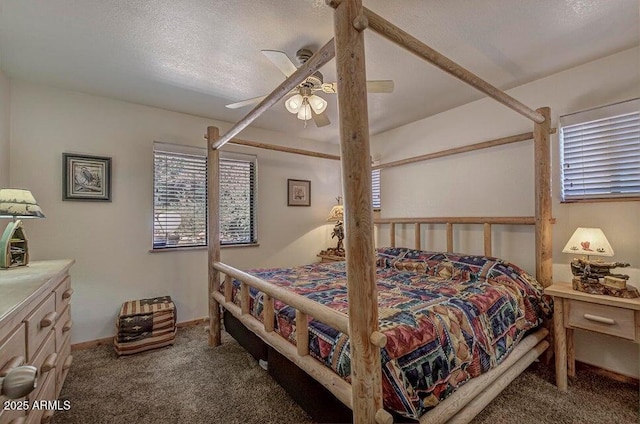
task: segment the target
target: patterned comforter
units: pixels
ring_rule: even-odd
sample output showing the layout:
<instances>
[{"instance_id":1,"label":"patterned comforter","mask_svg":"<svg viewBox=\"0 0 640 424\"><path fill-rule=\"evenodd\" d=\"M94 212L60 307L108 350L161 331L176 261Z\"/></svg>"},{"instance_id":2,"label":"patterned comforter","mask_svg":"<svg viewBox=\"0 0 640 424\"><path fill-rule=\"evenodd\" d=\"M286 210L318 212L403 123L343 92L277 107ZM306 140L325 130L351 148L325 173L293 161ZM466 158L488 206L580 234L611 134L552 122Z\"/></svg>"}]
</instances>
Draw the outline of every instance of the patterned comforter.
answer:
<instances>
[{"instance_id":1,"label":"patterned comforter","mask_svg":"<svg viewBox=\"0 0 640 424\"><path fill-rule=\"evenodd\" d=\"M418 418L469 380L500 364L527 333L541 324L543 316L549 316L551 309L550 300L542 294L542 288L536 280L517 266L496 258L420 251L403 248L379 248L377 252L377 280L380 331L387 335L387 346L381 350L384 406L410 418ZM287 269L252 269L249 273L342 312L348 313L345 262L315 264ZM349 336L312 319L309 323L310 339L310 354L348 381L350 377ZM295 345L295 309L276 300L274 304L276 315L276 331ZM263 321L263 294L251 288L251 314ZM239 303L239 283L234 281L234 302Z\"/></svg>"}]
</instances>

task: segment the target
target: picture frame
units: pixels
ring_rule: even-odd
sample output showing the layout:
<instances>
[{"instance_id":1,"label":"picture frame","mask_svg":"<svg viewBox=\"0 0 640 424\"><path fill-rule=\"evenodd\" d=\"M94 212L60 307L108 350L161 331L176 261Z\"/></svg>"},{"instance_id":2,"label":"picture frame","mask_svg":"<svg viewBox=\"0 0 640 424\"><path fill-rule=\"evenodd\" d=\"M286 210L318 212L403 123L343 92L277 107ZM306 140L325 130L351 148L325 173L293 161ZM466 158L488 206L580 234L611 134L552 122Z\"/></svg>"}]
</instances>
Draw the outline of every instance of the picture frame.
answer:
<instances>
[{"instance_id":1,"label":"picture frame","mask_svg":"<svg viewBox=\"0 0 640 424\"><path fill-rule=\"evenodd\" d=\"M288 179L287 182L288 201L287 206L311 206L311 182L307 180Z\"/></svg>"},{"instance_id":2,"label":"picture frame","mask_svg":"<svg viewBox=\"0 0 640 424\"><path fill-rule=\"evenodd\" d=\"M107 157L79 154L63 153L63 201L111 201L111 171L112 157Z\"/></svg>"}]
</instances>

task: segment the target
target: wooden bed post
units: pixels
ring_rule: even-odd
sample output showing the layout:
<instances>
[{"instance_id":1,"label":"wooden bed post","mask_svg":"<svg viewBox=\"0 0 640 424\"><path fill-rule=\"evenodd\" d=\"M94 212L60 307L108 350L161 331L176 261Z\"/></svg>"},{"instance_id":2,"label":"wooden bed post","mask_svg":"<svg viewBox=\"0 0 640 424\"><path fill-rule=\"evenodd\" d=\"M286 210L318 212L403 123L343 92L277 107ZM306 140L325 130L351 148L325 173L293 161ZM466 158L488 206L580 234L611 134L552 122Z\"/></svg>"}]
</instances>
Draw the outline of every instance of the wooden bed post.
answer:
<instances>
[{"instance_id":1,"label":"wooden bed post","mask_svg":"<svg viewBox=\"0 0 640 424\"><path fill-rule=\"evenodd\" d=\"M208 283L209 321L209 346L219 346L221 343L221 320L219 303L212 295L220 290L220 272L212 267L213 263L220 261L220 242L219 219L219 150L212 147L219 138L219 129L210 125L207 129L207 179L209 210L208 225Z\"/></svg>"},{"instance_id":2,"label":"wooden bed post","mask_svg":"<svg viewBox=\"0 0 640 424\"><path fill-rule=\"evenodd\" d=\"M371 170L365 65L364 36L362 32L367 26L363 13L362 0L327 0L328 4L335 9L334 18L338 96L340 115L340 139L345 207L345 227L348 244L346 252L346 266L348 286L353 420L357 424L376 423L376 415L383 406L381 381L380 348L371 342L370 337L378 328L378 314L375 261L373 238L373 209L371 195Z\"/></svg>"},{"instance_id":3,"label":"wooden bed post","mask_svg":"<svg viewBox=\"0 0 640 424\"><path fill-rule=\"evenodd\" d=\"M550 128L551 122L550 107L544 107L536 110L546 118L543 123L534 123L535 192L535 212L536 228L535 237L536 259L536 279L545 287L552 285L552 213L551 180Z\"/></svg>"}]
</instances>

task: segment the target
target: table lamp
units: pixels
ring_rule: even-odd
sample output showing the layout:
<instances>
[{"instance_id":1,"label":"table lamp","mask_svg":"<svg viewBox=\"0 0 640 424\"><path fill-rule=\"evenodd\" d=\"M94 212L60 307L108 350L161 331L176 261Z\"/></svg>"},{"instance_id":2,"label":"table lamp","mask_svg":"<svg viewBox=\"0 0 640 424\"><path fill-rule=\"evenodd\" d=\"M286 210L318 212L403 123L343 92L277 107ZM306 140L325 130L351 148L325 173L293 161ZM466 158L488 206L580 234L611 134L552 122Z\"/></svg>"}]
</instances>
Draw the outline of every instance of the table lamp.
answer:
<instances>
[{"instance_id":1,"label":"table lamp","mask_svg":"<svg viewBox=\"0 0 640 424\"><path fill-rule=\"evenodd\" d=\"M603 232L600 228L594 228L579 227L575 231L567 243L562 252L586 255L588 261L590 256L613 256L614 252Z\"/></svg>"},{"instance_id":2,"label":"table lamp","mask_svg":"<svg viewBox=\"0 0 640 424\"><path fill-rule=\"evenodd\" d=\"M619 267L627 267L631 264L618 262L606 263L602 260L592 260L589 256L613 256L614 252L603 232L600 228L594 228L578 227L561 252L566 253L571 253L585 256L574 258L571 262L571 268L573 276L572 285L575 290L589 293L631 298L638 297L637 289L627 286L628 275L611 273L611 269Z\"/></svg>"},{"instance_id":3,"label":"table lamp","mask_svg":"<svg viewBox=\"0 0 640 424\"><path fill-rule=\"evenodd\" d=\"M328 222L336 222L332 234L332 238L337 237L338 239L336 248L332 248L328 249L328 254L335 256L345 256L345 251L343 247L344 231L343 221L344 217L344 206L340 202L341 198L337 197L338 205L333 206L331 210L327 219Z\"/></svg>"},{"instance_id":4,"label":"table lamp","mask_svg":"<svg viewBox=\"0 0 640 424\"><path fill-rule=\"evenodd\" d=\"M43 218L45 217L31 192L27 190L9 188L11 189L0 189L0 218L11 218L14 220L8 224L0 238L0 268L9 268L27 265L29 260L28 246L21 220L16 218Z\"/></svg>"}]
</instances>

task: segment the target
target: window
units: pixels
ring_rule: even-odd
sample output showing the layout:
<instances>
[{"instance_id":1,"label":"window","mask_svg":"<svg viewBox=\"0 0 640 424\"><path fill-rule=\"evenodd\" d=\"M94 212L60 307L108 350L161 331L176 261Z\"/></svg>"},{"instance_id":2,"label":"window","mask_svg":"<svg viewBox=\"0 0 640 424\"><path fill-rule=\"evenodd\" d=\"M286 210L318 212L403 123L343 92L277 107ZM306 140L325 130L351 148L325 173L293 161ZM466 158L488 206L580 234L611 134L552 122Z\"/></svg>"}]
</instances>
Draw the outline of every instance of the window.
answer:
<instances>
[{"instance_id":1,"label":"window","mask_svg":"<svg viewBox=\"0 0 640 424\"><path fill-rule=\"evenodd\" d=\"M206 149L155 142L154 147L154 204L153 249L184 247L207 246L207 204Z\"/></svg>"},{"instance_id":2,"label":"window","mask_svg":"<svg viewBox=\"0 0 640 424\"><path fill-rule=\"evenodd\" d=\"M222 152L220 162L220 239L222 245L241 244L252 244L257 242L256 233L256 156Z\"/></svg>"},{"instance_id":3,"label":"window","mask_svg":"<svg viewBox=\"0 0 640 424\"><path fill-rule=\"evenodd\" d=\"M154 202L153 249L207 246L207 158L205 149L186 146L154 142ZM221 152L220 165L220 215L221 245L240 244L256 243L255 203L256 156L233 154Z\"/></svg>"},{"instance_id":4,"label":"window","mask_svg":"<svg viewBox=\"0 0 640 424\"><path fill-rule=\"evenodd\" d=\"M562 200L566 202L585 200L612 199L640 199L640 98L628 101L560 117L560 154L562 178Z\"/></svg>"},{"instance_id":5,"label":"window","mask_svg":"<svg viewBox=\"0 0 640 424\"><path fill-rule=\"evenodd\" d=\"M380 169L372 170L372 203L374 211L380 210L381 208L380 182Z\"/></svg>"}]
</instances>

